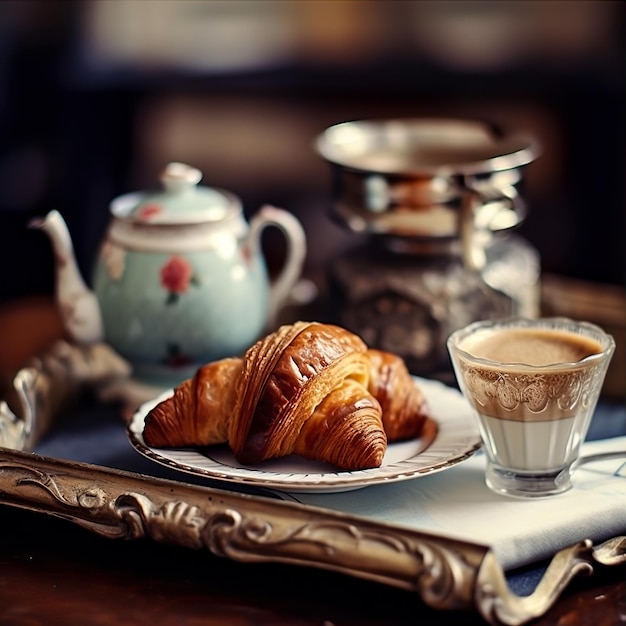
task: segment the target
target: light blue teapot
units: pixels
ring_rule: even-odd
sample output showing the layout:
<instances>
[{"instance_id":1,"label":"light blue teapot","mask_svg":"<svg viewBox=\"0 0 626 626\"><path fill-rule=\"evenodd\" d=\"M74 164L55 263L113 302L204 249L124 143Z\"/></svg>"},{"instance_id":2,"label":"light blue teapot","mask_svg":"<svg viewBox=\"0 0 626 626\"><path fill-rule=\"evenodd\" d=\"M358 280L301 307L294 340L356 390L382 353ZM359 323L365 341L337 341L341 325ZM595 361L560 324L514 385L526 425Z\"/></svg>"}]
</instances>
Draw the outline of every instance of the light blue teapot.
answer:
<instances>
[{"instance_id":1,"label":"light blue teapot","mask_svg":"<svg viewBox=\"0 0 626 626\"><path fill-rule=\"evenodd\" d=\"M56 294L62 319L69 336L78 343L104 341L130 363L135 379L162 386L173 384L192 376L199 365L224 357L240 354L274 324L277 315L301 274L306 252L305 234L299 221L288 211L265 205L247 223L239 198L231 192L197 185L203 176L199 170L181 163L169 163L161 177L163 189L155 194L138 192L119 196L111 202L111 221L99 251L93 276L93 292L87 287L78 270L68 229L61 215L56 210L30 223L48 234L54 247L56 266ZM280 228L287 241L286 257L281 272L270 282L261 248L261 232L269 226Z\"/></svg>"}]
</instances>

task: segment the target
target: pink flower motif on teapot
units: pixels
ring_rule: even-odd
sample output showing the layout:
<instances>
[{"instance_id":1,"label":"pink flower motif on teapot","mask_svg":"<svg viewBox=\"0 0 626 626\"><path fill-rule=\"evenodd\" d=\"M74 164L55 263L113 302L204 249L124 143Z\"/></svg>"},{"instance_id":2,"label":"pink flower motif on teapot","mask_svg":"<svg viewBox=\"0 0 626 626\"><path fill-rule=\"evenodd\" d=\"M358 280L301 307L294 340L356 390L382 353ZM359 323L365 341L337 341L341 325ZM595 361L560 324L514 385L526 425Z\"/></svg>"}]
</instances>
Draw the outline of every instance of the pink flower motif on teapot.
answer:
<instances>
[{"instance_id":1,"label":"pink flower motif on teapot","mask_svg":"<svg viewBox=\"0 0 626 626\"><path fill-rule=\"evenodd\" d=\"M169 292L167 304L172 304L178 301L179 296L187 292L191 283L197 283L194 277L193 268L189 261L179 255L175 255L170 258L166 264L161 267L160 272L161 284Z\"/></svg>"},{"instance_id":2,"label":"pink flower motif on teapot","mask_svg":"<svg viewBox=\"0 0 626 626\"><path fill-rule=\"evenodd\" d=\"M169 344L167 347L167 354L163 361L163 363L169 367L186 367L193 363L193 359L187 354L183 352L178 344Z\"/></svg>"},{"instance_id":3,"label":"pink flower motif on teapot","mask_svg":"<svg viewBox=\"0 0 626 626\"><path fill-rule=\"evenodd\" d=\"M103 243L100 254L106 268L108 276L113 280L120 280L124 274L125 266L126 251L118 245L114 244L107 240Z\"/></svg>"},{"instance_id":4,"label":"pink flower motif on teapot","mask_svg":"<svg viewBox=\"0 0 626 626\"><path fill-rule=\"evenodd\" d=\"M137 214L140 219L143 220L148 221L154 217L162 213L163 211L162 207L157 204L147 204L140 208Z\"/></svg>"},{"instance_id":5,"label":"pink flower motif on teapot","mask_svg":"<svg viewBox=\"0 0 626 626\"><path fill-rule=\"evenodd\" d=\"M241 248L241 255L245 264L249 267L252 266L252 254L250 249L248 245L244 244Z\"/></svg>"}]
</instances>

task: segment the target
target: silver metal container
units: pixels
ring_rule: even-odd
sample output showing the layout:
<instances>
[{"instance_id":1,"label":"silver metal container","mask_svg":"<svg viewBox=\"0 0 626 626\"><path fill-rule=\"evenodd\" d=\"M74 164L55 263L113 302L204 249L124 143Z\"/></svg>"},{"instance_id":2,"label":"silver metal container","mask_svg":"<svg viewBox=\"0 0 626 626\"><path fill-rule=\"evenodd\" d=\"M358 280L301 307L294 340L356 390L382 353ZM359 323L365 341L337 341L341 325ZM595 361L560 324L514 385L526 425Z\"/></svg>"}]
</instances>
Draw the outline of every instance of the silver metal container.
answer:
<instances>
[{"instance_id":1,"label":"silver metal container","mask_svg":"<svg viewBox=\"0 0 626 626\"><path fill-rule=\"evenodd\" d=\"M526 206L518 189L523 180L521 168L534 160L539 152L536 141L526 133L508 131L480 120L436 119L393 119L344 122L327 128L316 140L316 152L330 164L332 177L332 216L351 232L367 235L366 244L338 257L329 267L329 291L332 317L361 335L372 346L402 354L413 373L434 376L451 372L445 346L448 334L474 320L516 315L532 317L538 314L539 258L535 249L513 232L526 217Z\"/></svg>"}]
</instances>

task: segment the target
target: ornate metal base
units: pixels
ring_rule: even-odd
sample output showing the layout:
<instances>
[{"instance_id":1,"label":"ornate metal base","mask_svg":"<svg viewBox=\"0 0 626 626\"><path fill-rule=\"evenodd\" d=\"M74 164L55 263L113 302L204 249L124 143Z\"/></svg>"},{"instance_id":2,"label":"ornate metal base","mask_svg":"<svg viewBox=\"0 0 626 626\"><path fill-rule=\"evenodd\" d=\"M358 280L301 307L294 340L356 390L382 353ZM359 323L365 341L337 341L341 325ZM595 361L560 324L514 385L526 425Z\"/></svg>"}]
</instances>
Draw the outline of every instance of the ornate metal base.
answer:
<instances>
[{"instance_id":1,"label":"ornate metal base","mask_svg":"<svg viewBox=\"0 0 626 626\"><path fill-rule=\"evenodd\" d=\"M362 337L369 346L393 352L402 356L411 372L416 375L452 381L453 377L445 341L451 332L473 321L508 316L513 312L511 299L503 293L489 287L478 273L469 271L453 256L400 255L386 252L374 246L368 246L338 258L333 264L328 275L330 308L334 319Z\"/></svg>"}]
</instances>

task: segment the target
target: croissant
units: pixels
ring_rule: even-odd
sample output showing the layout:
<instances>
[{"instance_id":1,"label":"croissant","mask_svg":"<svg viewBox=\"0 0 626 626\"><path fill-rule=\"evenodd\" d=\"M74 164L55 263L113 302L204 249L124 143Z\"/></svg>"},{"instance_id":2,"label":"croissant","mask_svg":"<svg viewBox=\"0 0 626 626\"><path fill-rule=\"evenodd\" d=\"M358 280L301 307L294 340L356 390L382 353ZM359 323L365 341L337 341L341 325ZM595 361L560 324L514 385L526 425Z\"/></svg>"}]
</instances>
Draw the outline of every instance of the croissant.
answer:
<instances>
[{"instance_id":1,"label":"croissant","mask_svg":"<svg viewBox=\"0 0 626 626\"><path fill-rule=\"evenodd\" d=\"M239 463L250 464L293 454L328 463L340 469L361 469L381 466L388 442L419 436L427 417L427 404L400 357L383 351L370 350L360 337L338 326L316 322L298 322L280 328L253 345L242 358L233 357L213 362L199 368L194 377L176 387L172 396L156 405L146 416L143 437L147 445L154 447L208 446L228 443Z\"/></svg>"}]
</instances>

